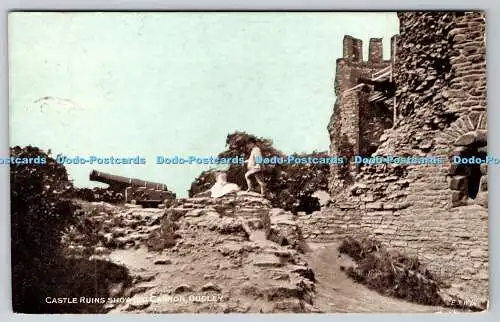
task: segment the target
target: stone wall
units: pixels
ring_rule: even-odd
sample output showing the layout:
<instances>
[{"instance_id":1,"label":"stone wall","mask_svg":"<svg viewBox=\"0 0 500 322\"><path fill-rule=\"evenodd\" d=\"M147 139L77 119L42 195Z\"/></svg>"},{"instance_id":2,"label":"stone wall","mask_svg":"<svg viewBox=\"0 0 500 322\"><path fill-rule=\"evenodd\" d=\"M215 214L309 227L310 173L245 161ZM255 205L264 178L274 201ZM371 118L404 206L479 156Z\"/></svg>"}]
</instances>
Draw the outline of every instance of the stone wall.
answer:
<instances>
[{"instance_id":1,"label":"stone wall","mask_svg":"<svg viewBox=\"0 0 500 322\"><path fill-rule=\"evenodd\" d=\"M393 112L388 106L383 103L372 102L368 102L368 97L370 94L366 92L359 93L360 99L359 117L361 121L359 124L359 140L360 144L359 155L370 156L377 149L380 144L380 139L385 129L391 128L393 124Z\"/></svg>"},{"instance_id":2,"label":"stone wall","mask_svg":"<svg viewBox=\"0 0 500 322\"><path fill-rule=\"evenodd\" d=\"M436 274L451 284L450 292L476 304L488 299L488 251L487 166L477 169L449 164L451 155L474 155L486 151L487 123L486 107L485 20L483 13L468 13L413 12L398 14L400 21L400 33L397 44L394 74L397 87L396 98L397 120L394 129L387 129L380 138L380 145L374 155L416 156L442 157L443 163L430 165L363 165L344 190L332 195L336 205L320 214L299 217L307 237L320 242L336 240L347 234L362 237L370 236L382 241L391 248L416 255ZM342 111L335 111L331 128L335 128L344 122L342 118L334 118ZM471 193L473 182L479 182L478 194ZM338 104L340 110L344 109L344 104Z\"/></svg>"},{"instance_id":3,"label":"stone wall","mask_svg":"<svg viewBox=\"0 0 500 322\"><path fill-rule=\"evenodd\" d=\"M368 60L363 60L362 52L363 44L362 40L349 36L345 36L343 42L343 57L337 60L335 83L335 93L337 97L334 107L333 114L328 126L331 142L330 149L331 155L348 156L361 154L371 150L371 146L378 146L378 139L383 129L392 126L392 119L385 117L392 112L368 102L368 98L372 91L369 86L364 86L353 89L358 83L359 78L371 78L373 74L391 65L391 58L383 61L383 55L382 38L370 38ZM330 191L336 191L342 188L345 177L355 170L346 166L344 170L335 165L331 170L331 177L339 179L330 181Z\"/></svg>"}]
</instances>

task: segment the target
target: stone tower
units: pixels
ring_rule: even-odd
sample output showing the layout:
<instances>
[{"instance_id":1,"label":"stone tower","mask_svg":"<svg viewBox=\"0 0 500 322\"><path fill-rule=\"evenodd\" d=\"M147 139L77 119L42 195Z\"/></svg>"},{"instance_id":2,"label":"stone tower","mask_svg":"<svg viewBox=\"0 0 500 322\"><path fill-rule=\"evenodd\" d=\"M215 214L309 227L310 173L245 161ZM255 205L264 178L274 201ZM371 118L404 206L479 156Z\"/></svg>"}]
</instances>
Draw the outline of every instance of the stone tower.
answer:
<instances>
[{"instance_id":1,"label":"stone tower","mask_svg":"<svg viewBox=\"0 0 500 322\"><path fill-rule=\"evenodd\" d=\"M330 150L332 155L349 157L355 155L368 155L375 151L379 144L379 138L384 130L391 127L393 123L392 99L381 94L388 86L392 80L391 67L393 59L396 36L391 37L391 57L387 60L383 60L383 47L381 38L371 38L369 42L369 52L367 62L363 58L363 41L348 35L343 38L343 57L337 60L335 83L335 93L337 98L334 107L333 114L328 126L331 141ZM331 169L330 191L334 193L348 185L352 182L358 169L349 165L343 166L334 165Z\"/></svg>"}]
</instances>

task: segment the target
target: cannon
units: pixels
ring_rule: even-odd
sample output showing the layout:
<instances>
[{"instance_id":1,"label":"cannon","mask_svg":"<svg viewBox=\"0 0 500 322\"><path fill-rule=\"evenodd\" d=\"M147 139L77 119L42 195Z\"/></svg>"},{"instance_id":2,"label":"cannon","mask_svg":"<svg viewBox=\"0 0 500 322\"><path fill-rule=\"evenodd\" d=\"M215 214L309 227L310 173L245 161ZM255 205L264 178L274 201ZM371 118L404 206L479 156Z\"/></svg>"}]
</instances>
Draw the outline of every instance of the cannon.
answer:
<instances>
[{"instance_id":1,"label":"cannon","mask_svg":"<svg viewBox=\"0 0 500 322\"><path fill-rule=\"evenodd\" d=\"M152 182L134 178L130 178L116 175L114 175L94 170L89 174L89 180L108 184L110 189L117 191L124 192L125 198L124 202L140 204L144 207L156 207L161 203L163 203L168 200L172 200L176 198L175 194L168 190L166 185L164 184Z\"/></svg>"}]
</instances>

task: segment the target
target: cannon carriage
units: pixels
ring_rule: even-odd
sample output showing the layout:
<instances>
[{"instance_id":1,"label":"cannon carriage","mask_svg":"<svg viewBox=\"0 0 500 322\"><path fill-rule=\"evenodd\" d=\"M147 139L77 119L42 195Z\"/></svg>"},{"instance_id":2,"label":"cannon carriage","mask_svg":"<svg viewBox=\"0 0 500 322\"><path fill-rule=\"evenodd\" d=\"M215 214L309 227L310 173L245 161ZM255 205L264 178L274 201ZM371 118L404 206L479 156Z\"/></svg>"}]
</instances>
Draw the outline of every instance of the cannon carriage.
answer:
<instances>
[{"instance_id":1,"label":"cannon carriage","mask_svg":"<svg viewBox=\"0 0 500 322\"><path fill-rule=\"evenodd\" d=\"M166 201L175 199L176 195L168 190L167 186L164 184L152 182L134 178L130 178L116 175L114 175L94 170L89 175L89 180L108 184L110 189L124 193L124 201L128 203L133 203L141 205L144 207L158 207L158 205Z\"/></svg>"}]
</instances>

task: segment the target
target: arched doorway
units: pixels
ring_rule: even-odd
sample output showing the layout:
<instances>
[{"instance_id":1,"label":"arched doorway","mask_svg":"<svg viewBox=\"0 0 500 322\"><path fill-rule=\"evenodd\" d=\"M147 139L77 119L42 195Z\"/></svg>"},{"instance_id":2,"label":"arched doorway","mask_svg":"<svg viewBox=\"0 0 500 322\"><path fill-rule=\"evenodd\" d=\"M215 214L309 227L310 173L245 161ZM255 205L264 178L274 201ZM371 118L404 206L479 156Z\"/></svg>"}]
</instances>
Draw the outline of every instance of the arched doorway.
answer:
<instances>
[{"instance_id":1,"label":"arched doorway","mask_svg":"<svg viewBox=\"0 0 500 322\"><path fill-rule=\"evenodd\" d=\"M449 176L451 176L450 187L453 191L453 206L457 206L465 204L469 204L476 200L480 191L487 189L487 182L483 175L481 168L485 169L486 165L480 164L481 160L485 160L487 156L487 143L485 139L486 134L479 131L475 131L466 134L457 140L452 154L455 160L452 160Z\"/></svg>"},{"instance_id":2,"label":"arched doorway","mask_svg":"<svg viewBox=\"0 0 500 322\"><path fill-rule=\"evenodd\" d=\"M461 206L469 204L478 204L487 208L487 166L484 162L487 156L487 141L486 114L482 112L476 112L459 119L455 122L445 134L449 139L448 141L451 145L451 164L448 172L450 188L452 190L451 205L453 207Z\"/></svg>"}]
</instances>

